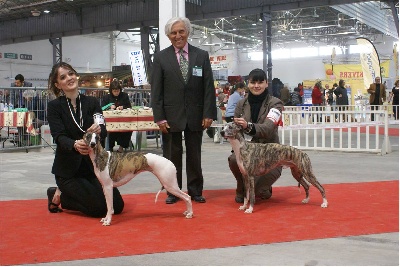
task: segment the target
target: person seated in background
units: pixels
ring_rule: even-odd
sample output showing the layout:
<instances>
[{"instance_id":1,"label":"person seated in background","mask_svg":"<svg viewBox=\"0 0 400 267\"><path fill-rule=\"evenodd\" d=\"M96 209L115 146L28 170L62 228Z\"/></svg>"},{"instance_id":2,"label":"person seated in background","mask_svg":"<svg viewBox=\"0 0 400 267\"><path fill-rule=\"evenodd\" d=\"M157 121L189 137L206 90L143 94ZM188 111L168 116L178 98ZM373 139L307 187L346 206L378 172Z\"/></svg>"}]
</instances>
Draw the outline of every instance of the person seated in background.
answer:
<instances>
[{"instance_id":1,"label":"person seated in background","mask_svg":"<svg viewBox=\"0 0 400 267\"><path fill-rule=\"evenodd\" d=\"M111 110L121 110L126 109L132 107L129 98L128 94L122 91L122 87L118 80L114 79L110 84L109 89L109 94L104 97L103 102L103 106L108 104L113 103L110 107ZM108 150L112 152L116 141L119 146L117 152L123 152L123 149L129 147L129 144L132 133L132 131L128 132L110 132L108 138Z\"/></svg>"},{"instance_id":2,"label":"person seated in background","mask_svg":"<svg viewBox=\"0 0 400 267\"><path fill-rule=\"evenodd\" d=\"M15 80L14 83L11 84L11 87L33 87L32 83L31 82L27 82L24 80L24 76L22 74L18 74L15 76Z\"/></svg>"},{"instance_id":3,"label":"person seated in background","mask_svg":"<svg viewBox=\"0 0 400 267\"><path fill-rule=\"evenodd\" d=\"M225 120L226 122L230 122L233 121L234 113L236 106L238 101L244 97L245 89L245 85L243 82L239 82L233 87L232 91L228 100L227 107L226 106Z\"/></svg>"},{"instance_id":4,"label":"person seated in background","mask_svg":"<svg viewBox=\"0 0 400 267\"><path fill-rule=\"evenodd\" d=\"M25 133L24 127L17 127L18 133L18 135L17 146L30 145L30 135ZM24 76L21 74L16 74L14 83L11 83L11 87L33 87L32 83L24 80ZM12 104L14 105L14 108L19 108L24 107L23 103L24 101L23 94L21 90L21 94L15 92L14 95L15 97L14 102L16 103L11 103ZM7 103L10 104L11 101Z\"/></svg>"}]
</instances>

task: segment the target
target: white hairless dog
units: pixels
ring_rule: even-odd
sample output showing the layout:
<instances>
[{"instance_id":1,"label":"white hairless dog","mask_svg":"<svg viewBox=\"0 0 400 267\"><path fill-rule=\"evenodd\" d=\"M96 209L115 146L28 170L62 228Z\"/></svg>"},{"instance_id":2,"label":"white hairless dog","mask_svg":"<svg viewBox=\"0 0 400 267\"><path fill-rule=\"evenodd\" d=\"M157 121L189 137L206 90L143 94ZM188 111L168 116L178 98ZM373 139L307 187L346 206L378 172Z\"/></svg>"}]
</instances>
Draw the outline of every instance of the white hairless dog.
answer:
<instances>
[{"instance_id":1,"label":"white hairless dog","mask_svg":"<svg viewBox=\"0 0 400 267\"><path fill-rule=\"evenodd\" d=\"M102 185L106 200L107 208L107 212L106 217L102 218L101 222L106 226L110 225L113 213L113 187L118 187L124 185L141 172L148 171L153 173L159 180L162 185L156 196L156 201L161 190L165 189L172 194L182 199L186 204L186 210L183 214L188 218L192 218L193 214L192 205L190 196L179 189L176 176L176 169L173 163L164 157L149 153L129 152L125 153L109 152L103 149L100 143L98 134L93 133L85 133L83 139L90 148L89 155L92 161L96 175Z\"/></svg>"}]
</instances>

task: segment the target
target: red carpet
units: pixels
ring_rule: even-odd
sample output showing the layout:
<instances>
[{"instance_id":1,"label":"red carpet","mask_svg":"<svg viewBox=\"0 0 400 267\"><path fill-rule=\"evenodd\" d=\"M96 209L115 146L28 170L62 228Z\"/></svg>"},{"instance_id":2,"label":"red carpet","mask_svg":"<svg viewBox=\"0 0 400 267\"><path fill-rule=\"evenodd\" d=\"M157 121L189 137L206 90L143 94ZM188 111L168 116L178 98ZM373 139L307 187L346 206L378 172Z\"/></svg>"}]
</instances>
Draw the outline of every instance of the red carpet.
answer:
<instances>
[{"instance_id":1,"label":"red carpet","mask_svg":"<svg viewBox=\"0 0 400 267\"><path fill-rule=\"evenodd\" d=\"M21 201L1 201L0 206L2 211L0 231L0 265L30 264L48 262L133 255L163 252L215 248L305 240L394 232L399 232L399 181L382 182L335 184L325 185L329 205L327 209L319 208L322 202L320 194L315 188L311 188L311 200L309 204L300 204L305 194L295 186L287 187L275 187L273 197L269 200L257 202L253 215L238 211L238 204L234 203L234 190L223 190L205 191L206 204L193 203L195 218L186 220L183 215L184 203L180 201L174 205L164 205L165 193L161 195L158 203L154 204L155 194L124 195L126 206L123 214L113 216L113 224L108 227L103 227L97 218L89 218L78 213L66 212L51 215L46 209L47 199Z\"/></svg>"},{"instance_id":2,"label":"red carpet","mask_svg":"<svg viewBox=\"0 0 400 267\"><path fill-rule=\"evenodd\" d=\"M391 136L399 136L399 128L389 127L388 130L388 135ZM376 134L376 127L369 127L369 133L372 134ZM379 135L384 135L384 127L378 127ZM360 127L360 133L366 133L366 127ZM352 129L351 127L351 132L355 133L357 132L357 128L353 127ZM347 132L348 130L348 128L342 128L343 132ZM339 131L339 129L335 127L335 131Z\"/></svg>"}]
</instances>

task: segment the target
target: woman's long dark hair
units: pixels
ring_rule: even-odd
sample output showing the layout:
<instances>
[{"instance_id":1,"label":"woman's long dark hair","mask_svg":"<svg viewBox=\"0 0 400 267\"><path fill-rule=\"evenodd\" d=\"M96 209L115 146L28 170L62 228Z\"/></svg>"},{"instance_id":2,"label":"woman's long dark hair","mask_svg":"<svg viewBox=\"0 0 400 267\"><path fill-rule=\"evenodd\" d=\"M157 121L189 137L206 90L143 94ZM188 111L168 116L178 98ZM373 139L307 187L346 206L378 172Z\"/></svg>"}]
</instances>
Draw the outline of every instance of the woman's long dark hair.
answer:
<instances>
[{"instance_id":1,"label":"woman's long dark hair","mask_svg":"<svg viewBox=\"0 0 400 267\"><path fill-rule=\"evenodd\" d=\"M59 68L64 68L74 72L77 76L78 75L75 69L69 64L64 62L61 62L54 65L53 66L51 71L49 75L48 84L48 90L49 90L57 97L61 95L62 91L54 85L57 83L58 73Z\"/></svg>"}]
</instances>

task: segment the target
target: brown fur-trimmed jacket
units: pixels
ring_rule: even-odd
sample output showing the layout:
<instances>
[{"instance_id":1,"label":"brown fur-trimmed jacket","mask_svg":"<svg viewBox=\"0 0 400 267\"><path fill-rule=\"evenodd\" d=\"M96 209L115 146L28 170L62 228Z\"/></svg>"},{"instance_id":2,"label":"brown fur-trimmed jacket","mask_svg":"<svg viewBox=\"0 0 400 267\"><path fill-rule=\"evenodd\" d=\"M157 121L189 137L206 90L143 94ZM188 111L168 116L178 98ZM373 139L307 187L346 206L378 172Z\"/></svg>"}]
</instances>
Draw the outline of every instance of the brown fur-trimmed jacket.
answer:
<instances>
[{"instance_id":1,"label":"brown fur-trimmed jacket","mask_svg":"<svg viewBox=\"0 0 400 267\"><path fill-rule=\"evenodd\" d=\"M282 114L283 108L283 102L279 99L268 94L265 100L264 100L259 113L258 118L256 122L252 122L256 130L256 134L252 138L251 142L262 143L280 143L279 139L278 130L278 126L273 123L270 119L267 119L267 116L271 108L277 108ZM247 97L238 102L236 107L234 117L240 118L240 117L244 118L247 122L251 122L251 111L249 102Z\"/></svg>"}]
</instances>

